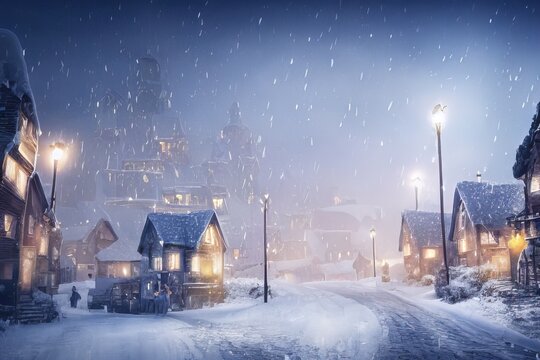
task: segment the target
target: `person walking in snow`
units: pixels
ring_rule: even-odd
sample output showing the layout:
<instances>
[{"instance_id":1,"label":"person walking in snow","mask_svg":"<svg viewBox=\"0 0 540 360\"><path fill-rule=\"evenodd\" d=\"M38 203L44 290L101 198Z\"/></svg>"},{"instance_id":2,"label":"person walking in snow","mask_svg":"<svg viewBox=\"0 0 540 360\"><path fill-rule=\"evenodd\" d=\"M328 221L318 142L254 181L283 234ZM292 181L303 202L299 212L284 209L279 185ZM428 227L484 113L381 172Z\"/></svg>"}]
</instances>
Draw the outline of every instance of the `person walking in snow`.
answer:
<instances>
[{"instance_id":1,"label":"person walking in snow","mask_svg":"<svg viewBox=\"0 0 540 360\"><path fill-rule=\"evenodd\" d=\"M162 307L163 305L162 314L164 317L167 313L170 306L170 296L172 293L172 292L166 283L162 287L163 300Z\"/></svg>"},{"instance_id":2,"label":"person walking in snow","mask_svg":"<svg viewBox=\"0 0 540 360\"><path fill-rule=\"evenodd\" d=\"M77 306L78 301L81 300L81 297L77 290L75 286L73 286L72 289L72 294L70 298L71 308L76 308Z\"/></svg>"}]
</instances>

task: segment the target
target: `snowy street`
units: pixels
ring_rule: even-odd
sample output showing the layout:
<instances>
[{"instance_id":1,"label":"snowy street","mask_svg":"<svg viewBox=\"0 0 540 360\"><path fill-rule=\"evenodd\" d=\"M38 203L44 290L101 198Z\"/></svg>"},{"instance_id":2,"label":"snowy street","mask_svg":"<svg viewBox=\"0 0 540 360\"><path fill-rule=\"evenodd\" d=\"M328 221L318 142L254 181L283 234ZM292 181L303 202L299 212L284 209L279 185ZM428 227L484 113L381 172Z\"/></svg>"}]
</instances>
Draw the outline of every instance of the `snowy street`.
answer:
<instances>
[{"instance_id":1,"label":"snowy street","mask_svg":"<svg viewBox=\"0 0 540 360\"><path fill-rule=\"evenodd\" d=\"M386 288L355 285L345 287L340 283L319 283L314 286L335 293L354 300L367 307L375 313L382 327L383 336L375 356L376 359L416 358L427 359L437 358L452 359L510 359L537 358L537 352L540 348L540 344L512 331L470 316L466 313L446 312L443 304L438 308L431 305L427 310L422 301L416 301L393 294Z\"/></svg>"},{"instance_id":2,"label":"snowy street","mask_svg":"<svg viewBox=\"0 0 540 360\"><path fill-rule=\"evenodd\" d=\"M517 333L463 312L448 311L444 304L426 309L426 300L411 300L391 287L371 282L325 282L293 285L282 282L274 283L276 296L265 305L261 299L253 299L241 295L250 283L245 280L237 280L227 303L211 308L171 313L166 316L111 314L104 312L64 308L64 317L61 321L48 324L10 327L0 339L2 350L0 359L132 359L145 358L168 359L333 359L341 358L364 359L426 358L475 359L511 359L536 358L540 344Z\"/></svg>"}]
</instances>

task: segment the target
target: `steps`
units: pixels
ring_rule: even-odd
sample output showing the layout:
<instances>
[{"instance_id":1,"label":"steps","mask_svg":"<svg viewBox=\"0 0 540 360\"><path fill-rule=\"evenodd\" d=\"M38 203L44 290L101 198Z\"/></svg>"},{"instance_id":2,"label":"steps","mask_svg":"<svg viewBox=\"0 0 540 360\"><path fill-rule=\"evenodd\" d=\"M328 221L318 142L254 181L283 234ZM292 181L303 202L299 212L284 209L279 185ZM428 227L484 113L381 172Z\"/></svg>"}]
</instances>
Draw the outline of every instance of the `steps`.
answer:
<instances>
[{"instance_id":1,"label":"steps","mask_svg":"<svg viewBox=\"0 0 540 360\"><path fill-rule=\"evenodd\" d=\"M24 324L35 323L49 322L59 315L58 314L52 301L40 302L39 303L34 300L28 295L21 295L19 302L17 306L17 313L16 318L19 322Z\"/></svg>"}]
</instances>

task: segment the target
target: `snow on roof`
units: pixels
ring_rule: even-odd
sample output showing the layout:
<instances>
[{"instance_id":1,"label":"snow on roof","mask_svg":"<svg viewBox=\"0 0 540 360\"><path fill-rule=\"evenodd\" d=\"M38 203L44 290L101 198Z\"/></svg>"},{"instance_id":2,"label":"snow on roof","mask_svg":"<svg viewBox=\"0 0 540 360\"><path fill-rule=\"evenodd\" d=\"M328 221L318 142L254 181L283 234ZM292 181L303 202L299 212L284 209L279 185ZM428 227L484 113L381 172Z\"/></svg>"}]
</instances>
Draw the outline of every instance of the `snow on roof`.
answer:
<instances>
[{"instance_id":1,"label":"snow on roof","mask_svg":"<svg viewBox=\"0 0 540 360\"><path fill-rule=\"evenodd\" d=\"M156 230L158 237L166 244L171 244L183 246L190 248L196 248L203 234L213 217L216 217L214 210L203 210L201 211L196 211L186 214L158 213L154 213L148 214L147 221L151 223Z\"/></svg>"},{"instance_id":2,"label":"snow on roof","mask_svg":"<svg viewBox=\"0 0 540 360\"><path fill-rule=\"evenodd\" d=\"M499 229L506 226L506 218L519 212L524 209L524 193L523 186L519 184L494 184L465 181L457 184L454 200L454 213L456 210L456 206L459 206L459 198L463 202L470 219L474 225L482 225L490 229Z\"/></svg>"},{"instance_id":3,"label":"snow on roof","mask_svg":"<svg viewBox=\"0 0 540 360\"><path fill-rule=\"evenodd\" d=\"M415 242L419 248L429 246L442 246L442 241L440 213L423 211L405 210L402 214L402 224L407 224L410 232L411 240ZM446 236L448 236L451 218L451 214L445 214L445 224ZM402 251L403 238L402 240L403 234L401 232L399 242L399 250Z\"/></svg>"},{"instance_id":4,"label":"snow on roof","mask_svg":"<svg viewBox=\"0 0 540 360\"><path fill-rule=\"evenodd\" d=\"M86 237L92 229L92 226L88 225L83 225L79 226L72 226L61 228L62 235L63 241L67 241L67 242L80 240Z\"/></svg>"},{"instance_id":5,"label":"snow on roof","mask_svg":"<svg viewBox=\"0 0 540 360\"><path fill-rule=\"evenodd\" d=\"M25 115L34 125L39 133L39 123L35 109L34 97L32 93L28 76L27 68L21 45L16 35L10 31L5 29L0 29L0 83L9 88L18 98L22 100L22 110Z\"/></svg>"},{"instance_id":6,"label":"snow on roof","mask_svg":"<svg viewBox=\"0 0 540 360\"><path fill-rule=\"evenodd\" d=\"M108 247L102 250L96 254L96 259L99 261L140 261L142 257L137 251L137 245L129 242L125 240L116 241Z\"/></svg>"}]
</instances>

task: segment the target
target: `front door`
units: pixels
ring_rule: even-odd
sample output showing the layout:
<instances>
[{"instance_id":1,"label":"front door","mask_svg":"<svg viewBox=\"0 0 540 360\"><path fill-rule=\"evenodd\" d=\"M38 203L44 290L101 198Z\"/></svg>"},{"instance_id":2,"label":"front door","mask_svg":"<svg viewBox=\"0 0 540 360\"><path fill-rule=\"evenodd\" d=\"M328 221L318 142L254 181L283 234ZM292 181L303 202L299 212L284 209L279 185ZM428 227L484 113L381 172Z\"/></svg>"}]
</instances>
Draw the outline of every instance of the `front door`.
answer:
<instances>
[{"instance_id":1,"label":"front door","mask_svg":"<svg viewBox=\"0 0 540 360\"><path fill-rule=\"evenodd\" d=\"M27 294L31 293L33 284L33 275L35 270L36 256L36 248L33 246L23 246L21 249L20 277L20 284L21 294Z\"/></svg>"}]
</instances>

